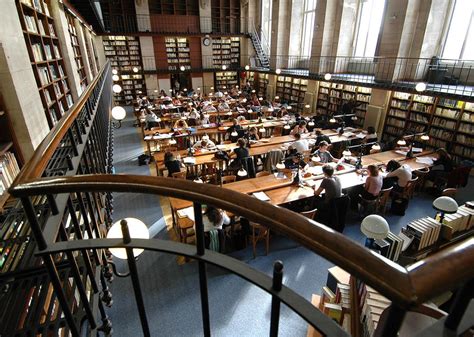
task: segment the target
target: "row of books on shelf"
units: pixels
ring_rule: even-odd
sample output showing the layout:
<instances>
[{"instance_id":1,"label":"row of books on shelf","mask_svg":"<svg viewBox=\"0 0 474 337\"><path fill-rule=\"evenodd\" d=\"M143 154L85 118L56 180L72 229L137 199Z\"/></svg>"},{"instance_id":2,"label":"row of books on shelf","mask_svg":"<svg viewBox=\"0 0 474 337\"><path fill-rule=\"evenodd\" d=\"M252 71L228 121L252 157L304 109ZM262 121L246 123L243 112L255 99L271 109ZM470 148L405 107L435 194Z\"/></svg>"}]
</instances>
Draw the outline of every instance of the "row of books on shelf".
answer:
<instances>
[{"instance_id":1,"label":"row of books on shelf","mask_svg":"<svg viewBox=\"0 0 474 337\"><path fill-rule=\"evenodd\" d=\"M460 122L462 123L459 124L458 131L471 134L474 134L474 124L469 124Z\"/></svg>"},{"instance_id":2,"label":"row of books on shelf","mask_svg":"<svg viewBox=\"0 0 474 337\"><path fill-rule=\"evenodd\" d=\"M48 16L50 16L50 14L48 6L46 3L46 2L39 0L20 0L20 2L25 4L36 9L39 12L44 14Z\"/></svg>"},{"instance_id":3,"label":"row of books on shelf","mask_svg":"<svg viewBox=\"0 0 474 337\"><path fill-rule=\"evenodd\" d=\"M0 157L0 195L4 194L11 185L11 184L19 172L19 167L16 159L13 153L7 152Z\"/></svg>"},{"instance_id":4,"label":"row of books on shelf","mask_svg":"<svg viewBox=\"0 0 474 337\"><path fill-rule=\"evenodd\" d=\"M430 113L432 108L432 106L431 105L427 105L422 103L414 102L412 105L412 110L414 110L420 112Z\"/></svg>"},{"instance_id":5,"label":"row of books on shelf","mask_svg":"<svg viewBox=\"0 0 474 337\"><path fill-rule=\"evenodd\" d=\"M444 117L456 119L459 117L459 111L446 108L437 107L435 113L435 115L438 115Z\"/></svg>"},{"instance_id":6,"label":"row of books on shelf","mask_svg":"<svg viewBox=\"0 0 474 337\"><path fill-rule=\"evenodd\" d=\"M438 117L434 117L432 122L435 126L439 126L445 128L452 129L454 130L456 126L456 121L452 120L449 120Z\"/></svg>"},{"instance_id":7,"label":"row of books on shelf","mask_svg":"<svg viewBox=\"0 0 474 337\"><path fill-rule=\"evenodd\" d=\"M374 289L368 286L361 281L357 280L356 283L356 291L359 301L360 320L362 332L362 336L366 337L370 337L374 336L376 330L382 314L391 304L390 300L383 296Z\"/></svg>"},{"instance_id":8,"label":"row of books on shelf","mask_svg":"<svg viewBox=\"0 0 474 337\"><path fill-rule=\"evenodd\" d=\"M464 145L458 145L460 146L455 146L453 147L453 151L455 154L464 158L467 158L471 160L474 160L474 149L465 147Z\"/></svg>"}]
</instances>

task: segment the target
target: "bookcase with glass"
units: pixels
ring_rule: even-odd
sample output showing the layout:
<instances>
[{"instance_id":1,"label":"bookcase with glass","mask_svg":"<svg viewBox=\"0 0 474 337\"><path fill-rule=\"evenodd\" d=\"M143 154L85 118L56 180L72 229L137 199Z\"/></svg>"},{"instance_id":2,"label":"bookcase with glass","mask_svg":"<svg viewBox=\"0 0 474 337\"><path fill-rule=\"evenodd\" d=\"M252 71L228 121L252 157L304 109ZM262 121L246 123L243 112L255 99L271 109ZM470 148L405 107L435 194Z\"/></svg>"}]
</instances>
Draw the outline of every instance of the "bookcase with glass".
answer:
<instances>
[{"instance_id":1,"label":"bookcase with glass","mask_svg":"<svg viewBox=\"0 0 474 337\"><path fill-rule=\"evenodd\" d=\"M123 90L119 93L114 93L114 98L116 103L129 105L133 103L137 96L147 92L146 90L140 51L140 44L137 37L129 36L106 36L102 38L106 57L111 61L112 68L116 73L114 77L114 83L120 85Z\"/></svg>"},{"instance_id":2,"label":"bookcase with glass","mask_svg":"<svg viewBox=\"0 0 474 337\"><path fill-rule=\"evenodd\" d=\"M75 19L73 15L66 11L66 17L68 26L68 30L71 41L71 46L73 50L75 63L79 77L81 90L84 91L88 84L86 75L85 66L81 52L79 44L78 35L76 31L75 23Z\"/></svg>"},{"instance_id":3,"label":"bookcase with glass","mask_svg":"<svg viewBox=\"0 0 474 337\"><path fill-rule=\"evenodd\" d=\"M168 65L168 70L174 71L181 70L187 70L191 69L191 65L190 50L189 43L187 38L179 37L167 37L165 39L165 43Z\"/></svg>"},{"instance_id":4,"label":"bookcase with glass","mask_svg":"<svg viewBox=\"0 0 474 337\"><path fill-rule=\"evenodd\" d=\"M216 72L215 75L215 86L216 90L219 90L224 91L239 84L238 72L232 71L225 71L221 72Z\"/></svg>"},{"instance_id":5,"label":"bookcase with glass","mask_svg":"<svg viewBox=\"0 0 474 337\"><path fill-rule=\"evenodd\" d=\"M362 127L364 123L367 108L371 95L371 88L352 85L324 82L320 82L317 100L317 113L330 116L340 114L342 113L342 105L352 99L356 102L352 112L356 115L357 119L354 121L354 125L358 127Z\"/></svg>"},{"instance_id":6,"label":"bookcase with glass","mask_svg":"<svg viewBox=\"0 0 474 337\"><path fill-rule=\"evenodd\" d=\"M218 37L212 39L213 57L213 65L217 67L221 67L224 65L228 67L240 67L240 37Z\"/></svg>"},{"instance_id":7,"label":"bookcase with glass","mask_svg":"<svg viewBox=\"0 0 474 337\"><path fill-rule=\"evenodd\" d=\"M67 77L64 70L64 61L62 57L59 41L57 37L53 19L50 15L50 11L48 3L40 0L23 0L17 2L17 8L28 52L42 102L50 128L52 128L62 116L72 105L73 101Z\"/></svg>"}]
</instances>

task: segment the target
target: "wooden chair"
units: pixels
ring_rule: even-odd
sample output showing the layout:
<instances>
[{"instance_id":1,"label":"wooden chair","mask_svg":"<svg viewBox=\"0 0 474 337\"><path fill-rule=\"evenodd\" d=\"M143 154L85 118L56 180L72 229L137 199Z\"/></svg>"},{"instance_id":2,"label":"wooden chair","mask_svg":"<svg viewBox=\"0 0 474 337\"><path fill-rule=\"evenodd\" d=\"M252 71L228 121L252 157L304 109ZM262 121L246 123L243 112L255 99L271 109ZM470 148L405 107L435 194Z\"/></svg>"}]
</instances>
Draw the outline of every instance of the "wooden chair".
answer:
<instances>
[{"instance_id":1,"label":"wooden chair","mask_svg":"<svg viewBox=\"0 0 474 337\"><path fill-rule=\"evenodd\" d=\"M271 175L271 173L267 171L262 171L257 173L256 172L256 177L261 177Z\"/></svg>"},{"instance_id":2,"label":"wooden chair","mask_svg":"<svg viewBox=\"0 0 474 337\"><path fill-rule=\"evenodd\" d=\"M408 199L412 199L413 197L414 191L417 185L419 177L415 177L408 182L404 189L403 193L403 197L404 197Z\"/></svg>"},{"instance_id":3,"label":"wooden chair","mask_svg":"<svg viewBox=\"0 0 474 337\"><path fill-rule=\"evenodd\" d=\"M314 220L317 210L317 208L307 211L300 212L300 214L312 220Z\"/></svg>"},{"instance_id":4,"label":"wooden chair","mask_svg":"<svg viewBox=\"0 0 474 337\"><path fill-rule=\"evenodd\" d=\"M363 195L359 195L360 199L360 204L359 204L361 207L359 211L359 215L362 217L375 213L377 211L378 197L375 199L366 199L361 196Z\"/></svg>"},{"instance_id":5,"label":"wooden chair","mask_svg":"<svg viewBox=\"0 0 474 337\"><path fill-rule=\"evenodd\" d=\"M255 259L256 255L256 246L259 241L264 240L265 240L265 248L266 254L267 256L269 251L270 229L266 227L259 224L254 223L250 223L251 229L251 236L253 251L253 256Z\"/></svg>"},{"instance_id":6,"label":"wooden chair","mask_svg":"<svg viewBox=\"0 0 474 337\"><path fill-rule=\"evenodd\" d=\"M423 168L416 170L413 172L416 178L417 176L419 180L416 187L416 190L421 191L424 189L427 177L430 171L430 168L428 167L424 168Z\"/></svg>"},{"instance_id":7,"label":"wooden chair","mask_svg":"<svg viewBox=\"0 0 474 337\"><path fill-rule=\"evenodd\" d=\"M381 190L377 199L377 205L376 207L377 213L385 214L388 203L388 201L390 198L390 194L393 188L394 187L390 187L390 188L383 189Z\"/></svg>"},{"instance_id":8,"label":"wooden chair","mask_svg":"<svg viewBox=\"0 0 474 337\"><path fill-rule=\"evenodd\" d=\"M186 179L186 171L180 171L182 172L178 172L172 173L172 178L181 179Z\"/></svg>"},{"instance_id":9,"label":"wooden chair","mask_svg":"<svg viewBox=\"0 0 474 337\"><path fill-rule=\"evenodd\" d=\"M448 196L454 199L456 199L455 198L457 194L457 189L455 188L447 188L443 190L441 194L443 196Z\"/></svg>"},{"instance_id":10,"label":"wooden chair","mask_svg":"<svg viewBox=\"0 0 474 337\"><path fill-rule=\"evenodd\" d=\"M226 175L228 176L224 176L220 179L222 179L222 184L225 184L235 182L237 178L236 175Z\"/></svg>"}]
</instances>

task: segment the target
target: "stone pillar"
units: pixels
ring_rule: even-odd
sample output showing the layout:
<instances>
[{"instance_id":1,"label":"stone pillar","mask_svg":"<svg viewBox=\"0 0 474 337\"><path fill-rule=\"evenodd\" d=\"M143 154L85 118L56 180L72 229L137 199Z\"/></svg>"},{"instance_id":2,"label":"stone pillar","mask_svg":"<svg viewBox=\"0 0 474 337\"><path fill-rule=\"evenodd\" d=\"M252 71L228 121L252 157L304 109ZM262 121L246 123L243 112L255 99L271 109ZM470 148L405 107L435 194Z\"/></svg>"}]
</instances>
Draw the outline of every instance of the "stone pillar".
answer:
<instances>
[{"instance_id":1,"label":"stone pillar","mask_svg":"<svg viewBox=\"0 0 474 337\"><path fill-rule=\"evenodd\" d=\"M91 70L91 65L89 61L86 45L87 42L83 31L83 26L78 20L74 20L76 31L78 41L82 58L84 65L86 76L88 83L91 83L94 77Z\"/></svg>"},{"instance_id":2,"label":"stone pillar","mask_svg":"<svg viewBox=\"0 0 474 337\"><path fill-rule=\"evenodd\" d=\"M35 149L49 132L49 128L33 71L18 15L16 6L14 1L7 1L2 4L2 29L0 29L0 90L2 94L5 106L11 120L21 153L26 161L30 159Z\"/></svg>"},{"instance_id":3,"label":"stone pillar","mask_svg":"<svg viewBox=\"0 0 474 337\"><path fill-rule=\"evenodd\" d=\"M74 53L71 42L71 38L68 29L68 25L64 5L56 1L51 1L51 14L55 22L56 34L58 37L61 51L70 88L74 101L77 101L82 92L80 84L80 78L74 57Z\"/></svg>"},{"instance_id":4,"label":"stone pillar","mask_svg":"<svg viewBox=\"0 0 474 337\"><path fill-rule=\"evenodd\" d=\"M271 39L270 62L270 67L274 69L279 68L288 68L288 54L290 39L290 35L292 7L291 0L273 1L272 20L272 34Z\"/></svg>"},{"instance_id":5,"label":"stone pillar","mask_svg":"<svg viewBox=\"0 0 474 337\"><path fill-rule=\"evenodd\" d=\"M324 29L326 17L325 13L326 11L327 0L317 0L316 14L314 26L311 52L311 57L309 69L310 73L320 73L321 55L323 43Z\"/></svg>"},{"instance_id":6,"label":"stone pillar","mask_svg":"<svg viewBox=\"0 0 474 337\"><path fill-rule=\"evenodd\" d=\"M139 32L150 32L151 30L151 25L149 7L148 0L142 0L140 1L135 1L135 9L137 21L137 27Z\"/></svg>"},{"instance_id":7,"label":"stone pillar","mask_svg":"<svg viewBox=\"0 0 474 337\"><path fill-rule=\"evenodd\" d=\"M380 137L381 133L382 135L384 122L387 111L388 101L390 97L391 92L387 90L377 89L373 88L371 94L370 102L369 102L364 122L364 129L367 129L367 127L372 126L375 128Z\"/></svg>"},{"instance_id":8,"label":"stone pillar","mask_svg":"<svg viewBox=\"0 0 474 337\"><path fill-rule=\"evenodd\" d=\"M304 99L304 105L310 105L310 109L304 108L302 112L306 115L310 114L313 115L316 109L316 99L318 92L318 81L310 79L308 80L307 89Z\"/></svg>"},{"instance_id":9,"label":"stone pillar","mask_svg":"<svg viewBox=\"0 0 474 337\"><path fill-rule=\"evenodd\" d=\"M104 48L103 46L102 37L92 34L92 40L91 40L95 48L95 51L97 55L99 62L99 68L100 70L107 61L105 54Z\"/></svg>"},{"instance_id":10,"label":"stone pillar","mask_svg":"<svg viewBox=\"0 0 474 337\"><path fill-rule=\"evenodd\" d=\"M211 33L212 31L211 9L211 0L199 0L199 9L200 23L201 33Z\"/></svg>"}]
</instances>

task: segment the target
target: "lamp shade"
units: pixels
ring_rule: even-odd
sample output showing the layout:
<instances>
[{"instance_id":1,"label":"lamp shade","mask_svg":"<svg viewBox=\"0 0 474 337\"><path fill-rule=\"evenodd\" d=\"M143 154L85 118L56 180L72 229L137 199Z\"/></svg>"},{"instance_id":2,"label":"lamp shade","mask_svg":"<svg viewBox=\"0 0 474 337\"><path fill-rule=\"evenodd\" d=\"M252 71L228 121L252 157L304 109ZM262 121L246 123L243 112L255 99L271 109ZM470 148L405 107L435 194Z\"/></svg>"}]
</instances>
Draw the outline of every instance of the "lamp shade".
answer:
<instances>
[{"instance_id":1,"label":"lamp shade","mask_svg":"<svg viewBox=\"0 0 474 337\"><path fill-rule=\"evenodd\" d=\"M351 156L352 154L350 150L345 150L342 152L343 156Z\"/></svg>"},{"instance_id":2,"label":"lamp shade","mask_svg":"<svg viewBox=\"0 0 474 337\"><path fill-rule=\"evenodd\" d=\"M310 105L308 104L306 104L305 107L306 108L308 109L309 107L310 109Z\"/></svg>"},{"instance_id":3,"label":"lamp shade","mask_svg":"<svg viewBox=\"0 0 474 337\"><path fill-rule=\"evenodd\" d=\"M116 120L120 121L124 119L126 115L126 111L123 107L119 106L114 106L116 107L112 108L112 117Z\"/></svg>"},{"instance_id":4,"label":"lamp shade","mask_svg":"<svg viewBox=\"0 0 474 337\"><path fill-rule=\"evenodd\" d=\"M209 140L209 136L207 135L203 135L202 138L202 140L207 141Z\"/></svg>"},{"instance_id":5,"label":"lamp shade","mask_svg":"<svg viewBox=\"0 0 474 337\"><path fill-rule=\"evenodd\" d=\"M261 127L259 130L260 133L265 133L265 131L266 131L264 127Z\"/></svg>"},{"instance_id":6,"label":"lamp shade","mask_svg":"<svg viewBox=\"0 0 474 337\"><path fill-rule=\"evenodd\" d=\"M132 71L133 69L133 72L137 73L139 70L139 68L135 67L133 67Z\"/></svg>"},{"instance_id":7,"label":"lamp shade","mask_svg":"<svg viewBox=\"0 0 474 337\"><path fill-rule=\"evenodd\" d=\"M403 139L397 141L397 145L401 146L405 146L406 145L406 141Z\"/></svg>"},{"instance_id":8,"label":"lamp shade","mask_svg":"<svg viewBox=\"0 0 474 337\"><path fill-rule=\"evenodd\" d=\"M433 204L433 208L441 212L448 213L456 213L458 209L458 205L456 201L453 198L445 196L441 196L434 200L432 206Z\"/></svg>"},{"instance_id":9,"label":"lamp shade","mask_svg":"<svg viewBox=\"0 0 474 337\"><path fill-rule=\"evenodd\" d=\"M324 76L324 79L328 81L330 80L332 76L331 75L330 73L326 73Z\"/></svg>"},{"instance_id":10,"label":"lamp shade","mask_svg":"<svg viewBox=\"0 0 474 337\"><path fill-rule=\"evenodd\" d=\"M222 65L222 70L226 70L227 68L227 66L226 65Z\"/></svg>"},{"instance_id":11,"label":"lamp shade","mask_svg":"<svg viewBox=\"0 0 474 337\"><path fill-rule=\"evenodd\" d=\"M430 139L429 135L423 134L425 135L423 135L419 138L424 141L426 141Z\"/></svg>"},{"instance_id":12,"label":"lamp shade","mask_svg":"<svg viewBox=\"0 0 474 337\"><path fill-rule=\"evenodd\" d=\"M373 214L366 217L362 220L361 227L361 231L367 238L376 239L382 239L386 238L389 232L389 226L387 222L383 217L378 215Z\"/></svg>"},{"instance_id":13,"label":"lamp shade","mask_svg":"<svg viewBox=\"0 0 474 337\"><path fill-rule=\"evenodd\" d=\"M285 164L283 162L279 162L281 163L276 164L276 168L279 169L284 169L285 168Z\"/></svg>"},{"instance_id":14,"label":"lamp shade","mask_svg":"<svg viewBox=\"0 0 474 337\"><path fill-rule=\"evenodd\" d=\"M256 92L254 88L251 92L254 93Z\"/></svg>"},{"instance_id":15,"label":"lamp shade","mask_svg":"<svg viewBox=\"0 0 474 337\"><path fill-rule=\"evenodd\" d=\"M249 64L248 66L247 64L245 67L245 70L247 70L247 72L250 68Z\"/></svg>"},{"instance_id":16,"label":"lamp shade","mask_svg":"<svg viewBox=\"0 0 474 337\"><path fill-rule=\"evenodd\" d=\"M426 89L426 83L422 82L418 82L420 83L417 83L415 87L416 91L421 92L425 91Z\"/></svg>"},{"instance_id":17,"label":"lamp shade","mask_svg":"<svg viewBox=\"0 0 474 337\"><path fill-rule=\"evenodd\" d=\"M315 125L314 121L310 120L308 123L308 127L309 126L311 127Z\"/></svg>"},{"instance_id":18,"label":"lamp shade","mask_svg":"<svg viewBox=\"0 0 474 337\"><path fill-rule=\"evenodd\" d=\"M120 85L116 84L112 86L112 88L113 92L118 94L119 93L122 91L122 87Z\"/></svg>"},{"instance_id":19,"label":"lamp shade","mask_svg":"<svg viewBox=\"0 0 474 337\"><path fill-rule=\"evenodd\" d=\"M332 118L328 121L331 123L336 123L336 119L334 118Z\"/></svg>"},{"instance_id":20,"label":"lamp shade","mask_svg":"<svg viewBox=\"0 0 474 337\"><path fill-rule=\"evenodd\" d=\"M356 117L355 115L351 117L351 120L357 120L357 115Z\"/></svg>"},{"instance_id":21,"label":"lamp shade","mask_svg":"<svg viewBox=\"0 0 474 337\"><path fill-rule=\"evenodd\" d=\"M381 150L381 146L379 144L375 144L373 145L372 145L371 149L377 151Z\"/></svg>"},{"instance_id":22,"label":"lamp shade","mask_svg":"<svg viewBox=\"0 0 474 337\"><path fill-rule=\"evenodd\" d=\"M284 129L289 129L292 127L288 124L286 124L285 126L284 124Z\"/></svg>"},{"instance_id":23,"label":"lamp shade","mask_svg":"<svg viewBox=\"0 0 474 337\"><path fill-rule=\"evenodd\" d=\"M112 77L112 80L115 81L119 81L120 78L119 75L114 74Z\"/></svg>"},{"instance_id":24,"label":"lamp shade","mask_svg":"<svg viewBox=\"0 0 474 337\"><path fill-rule=\"evenodd\" d=\"M238 135L237 131L232 131L231 134L232 137L237 137Z\"/></svg>"},{"instance_id":25,"label":"lamp shade","mask_svg":"<svg viewBox=\"0 0 474 337\"><path fill-rule=\"evenodd\" d=\"M183 71L185 71L185 66L180 66L180 70Z\"/></svg>"},{"instance_id":26,"label":"lamp shade","mask_svg":"<svg viewBox=\"0 0 474 337\"><path fill-rule=\"evenodd\" d=\"M276 69L275 73L278 74L280 74L281 73L281 69L277 68L279 69Z\"/></svg>"},{"instance_id":27,"label":"lamp shade","mask_svg":"<svg viewBox=\"0 0 474 337\"><path fill-rule=\"evenodd\" d=\"M204 183L202 179L199 177L198 177L192 181L196 183L202 183L200 184Z\"/></svg>"},{"instance_id":28,"label":"lamp shade","mask_svg":"<svg viewBox=\"0 0 474 337\"><path fill-rule=\"evenodd\" d=\"M124 220L126 221L129 229L130 237L133 238L149 239L149 232L147 227L141 220L134 218L126 218L115 222L109 230L107 234L107 239L118 238L123 238L121 226L121 221ZM116 257L120 259L127 259L126 248L110 248L110 252ZM136 257L142 253L143 249L136 248L132 250L135 257Z\"/></svg>"},{"instance_id":29,"label":"lamp shade","mask_svg":"<svg viewBox=\"0 0 474 337\"><path fill-rule=\"evenodd\" d=\"M279 96L275 96L275 100L279 100Z\"/></svg>"},{"instance_id":30,"label":"lamp shade","mask_svg":"<svg viewBox=\"0 0 474 337\"><path fill-rule=\"evenodd\" d=\"M241 168L237 173L238 176L243 177L247 176L247 171L243 168Z\"/></svg>"},{"instance_id":31,"label":"lamp shade","mask_svg":"<svg viewBox=\"0 0 474 337\"><path fill-rule=\"evenodd\" d=\"M114 75L118 74L118 70L117 69L113 69L112 72L113 76Z\"/></svg>"}]
</instances>

